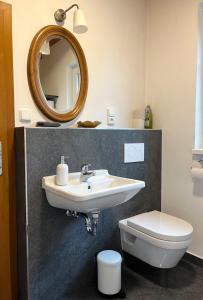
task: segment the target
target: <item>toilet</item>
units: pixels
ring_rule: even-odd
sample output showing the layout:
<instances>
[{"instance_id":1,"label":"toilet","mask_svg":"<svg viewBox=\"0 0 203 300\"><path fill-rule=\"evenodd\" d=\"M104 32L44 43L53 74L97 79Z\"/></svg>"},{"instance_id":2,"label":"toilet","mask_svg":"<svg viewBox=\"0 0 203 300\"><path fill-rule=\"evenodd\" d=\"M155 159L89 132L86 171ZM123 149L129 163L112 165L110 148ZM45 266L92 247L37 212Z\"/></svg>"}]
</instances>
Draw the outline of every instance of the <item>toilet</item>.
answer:
<instances>
[{"instance_id":1,"label":"toilet","mask_svg":"<svg viewBox=\"0 0 203 300\"><path fill-rule=\"evenodd\" d=\"M144 213L119 221L119 225L121 237L122 250L143 261L155 267L166 269L176 266L190 245L192 240L193 227L188 222L159 211L153 211Z\"/></svg>"}]
</instances>

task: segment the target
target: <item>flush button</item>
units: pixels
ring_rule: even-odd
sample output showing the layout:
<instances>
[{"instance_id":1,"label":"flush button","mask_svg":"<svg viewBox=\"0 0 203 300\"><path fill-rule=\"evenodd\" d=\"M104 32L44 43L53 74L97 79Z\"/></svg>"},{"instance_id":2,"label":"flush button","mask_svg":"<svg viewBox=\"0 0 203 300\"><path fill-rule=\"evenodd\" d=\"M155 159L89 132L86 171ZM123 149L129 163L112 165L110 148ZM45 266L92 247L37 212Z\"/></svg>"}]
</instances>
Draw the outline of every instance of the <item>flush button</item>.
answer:
<instances>
[{"instance_id":1,"label":"flush button","mask_svg":"<svg viewBox=\"0 0 203 300\"><path fill-rule=\"evenodd\" d=\"M141 162L145 161L144 160L144 143L127 143L125 144L124 145L124 163Z\"/></svg>"}]
</instances>

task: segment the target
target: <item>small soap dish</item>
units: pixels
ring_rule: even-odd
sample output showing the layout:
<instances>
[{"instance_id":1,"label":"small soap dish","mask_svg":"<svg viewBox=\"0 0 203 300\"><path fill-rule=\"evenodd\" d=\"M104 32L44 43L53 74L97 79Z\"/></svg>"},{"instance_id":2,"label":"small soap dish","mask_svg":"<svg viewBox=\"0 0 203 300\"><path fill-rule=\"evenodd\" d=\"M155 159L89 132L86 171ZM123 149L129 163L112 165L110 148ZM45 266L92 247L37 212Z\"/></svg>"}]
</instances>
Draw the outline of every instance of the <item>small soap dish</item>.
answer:
<instances>
[{"instance_id":1,"label":"small soap dish","mask_svg":"<svg viewBox=\"0 0 203 300\"><path fill-rule=\"evenodd\" d=\"M83 121L85 122L80 121L77 123L78 127L89 128L95 128L102 123L99 121Z\"/></svg>"}]
</instances>

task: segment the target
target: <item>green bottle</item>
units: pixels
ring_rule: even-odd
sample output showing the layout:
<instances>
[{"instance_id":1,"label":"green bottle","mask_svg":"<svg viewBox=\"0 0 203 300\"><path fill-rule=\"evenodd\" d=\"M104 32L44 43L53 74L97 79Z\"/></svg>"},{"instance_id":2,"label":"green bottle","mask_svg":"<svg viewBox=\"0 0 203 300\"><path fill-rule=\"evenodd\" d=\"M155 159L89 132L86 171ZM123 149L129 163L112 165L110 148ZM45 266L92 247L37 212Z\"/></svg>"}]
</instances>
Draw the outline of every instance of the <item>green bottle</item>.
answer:
<instances>
[{"instance_id":1,"label":"green bottle","mask_svg":"<svg viewBox=\"0 0 203 300\"><path fill-rule=\"evenodd\" d=\"M153 117L151 108L148 104L147 107L145 109L145 115L144 128L147 129L152 129L153 127Z\"/></svg>"}]
</instances>

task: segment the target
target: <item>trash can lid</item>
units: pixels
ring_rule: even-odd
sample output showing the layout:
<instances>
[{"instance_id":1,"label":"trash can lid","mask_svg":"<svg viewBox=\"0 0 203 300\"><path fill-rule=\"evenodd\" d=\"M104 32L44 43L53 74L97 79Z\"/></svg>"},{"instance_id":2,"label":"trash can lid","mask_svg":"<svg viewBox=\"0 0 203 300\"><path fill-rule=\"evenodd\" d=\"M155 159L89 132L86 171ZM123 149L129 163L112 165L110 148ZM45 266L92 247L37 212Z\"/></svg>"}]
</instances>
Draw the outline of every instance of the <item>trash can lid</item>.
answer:
<instances>
[{"instance_id":1,"label":"trash can lid","mask_svg":"<svg viewBox=\"0 0 203 300\"><path fill-rule=\"evenodd\" d=\"M113 250L105 250L98 253L97 258L97 262L100 263L107 265L116 265L121 263L122 262L122 258L120 254L120 253L117 252Z\"/></svg>"}]
</instances>

